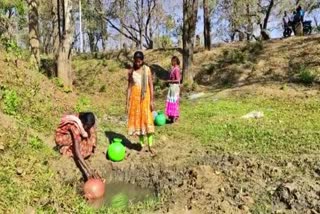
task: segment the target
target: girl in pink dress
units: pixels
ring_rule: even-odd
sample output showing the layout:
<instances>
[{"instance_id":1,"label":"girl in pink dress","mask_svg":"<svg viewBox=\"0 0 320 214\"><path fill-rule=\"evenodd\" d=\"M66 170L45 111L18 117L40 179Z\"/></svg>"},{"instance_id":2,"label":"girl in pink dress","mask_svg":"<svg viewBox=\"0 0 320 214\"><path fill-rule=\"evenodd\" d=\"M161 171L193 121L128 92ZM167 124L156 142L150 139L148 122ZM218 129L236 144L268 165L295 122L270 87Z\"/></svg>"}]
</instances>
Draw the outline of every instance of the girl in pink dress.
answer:
<instances>
[{"instance_id":1,"label":"girl in pink dress","mask_svg":"<svg viewBox=\"0 0 320 214\"><path fill-rule=\"evenodd\" d=\"M179 64L180 66L180 61L177 56L173 56L171 60L172 66L172 67L169 80L167 81L169 84L169 89L166 102L166 114L169 119L172 123L176 121L179 118L180 114L179 108L180 90L180 84L181 78L180 69Z\"/></svg>"}]
</instances>

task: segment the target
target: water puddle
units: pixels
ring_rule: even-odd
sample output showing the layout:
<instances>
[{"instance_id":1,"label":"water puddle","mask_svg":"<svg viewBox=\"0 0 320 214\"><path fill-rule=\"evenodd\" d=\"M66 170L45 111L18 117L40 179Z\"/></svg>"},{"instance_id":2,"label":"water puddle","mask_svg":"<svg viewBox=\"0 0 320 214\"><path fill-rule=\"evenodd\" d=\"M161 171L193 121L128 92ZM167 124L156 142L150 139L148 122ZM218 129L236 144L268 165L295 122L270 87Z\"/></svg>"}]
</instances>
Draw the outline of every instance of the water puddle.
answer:
<instances>
[{"instance_id":1,"label":"water puddle","mask_svg":"<svg viewBox=\"0 0 320 214\"><path fill-rule=\"evenodd\" d=\"M143 202L151 199L155 199L156 197L155 191L151 189L142 188L133 184L130 184L122 182L117 182L115 183L110 183L106 184L106 190L104 198L98 200L93 202L91 202L91 205L96 208L106 207L119 208L126 208L131 205L139 202Z\"/></svg>"}]
</instances>

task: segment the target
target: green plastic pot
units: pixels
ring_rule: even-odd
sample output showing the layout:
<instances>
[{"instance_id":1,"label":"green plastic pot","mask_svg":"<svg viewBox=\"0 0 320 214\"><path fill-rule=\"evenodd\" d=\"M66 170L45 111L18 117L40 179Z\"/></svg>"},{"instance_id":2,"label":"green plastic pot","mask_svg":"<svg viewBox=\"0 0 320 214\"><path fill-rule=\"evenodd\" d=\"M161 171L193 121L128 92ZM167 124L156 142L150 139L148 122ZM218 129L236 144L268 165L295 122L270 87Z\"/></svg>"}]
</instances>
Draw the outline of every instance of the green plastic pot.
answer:
<instances>
[{"instance_id":1,"label":"green plastic pot","mask_svg":"<svg viewBox=\"0 0 320 214\"><path fill-rule=\"evenodd\" d=\"M122 139L120 138L113 138L112 141L112 143L122 143Z\"/></svg>"},{"instance_id":2,"label":"green plastic pot","mask_svg":"<svg viewBox=\"0 0 320 214\"><path fill-rule=\"evenodd\" d=\"M161 111L159 112L158 113L155 119L155 124L158 126L162 126L166 124L166 118L165 114Z\"/></svg>"},{"instance_id":3,"label":"green plastic pot","mask_svg":"<svg viewBox=\"0 0 320 214\"><path fill-rule=\"evenodd\" d=\"M126 150L123 144L121 139L113 139L112 143L108 148L107 154L110 160L116 162L122 161L125 157L126 153Z\"/></svg>"}]
</instances>

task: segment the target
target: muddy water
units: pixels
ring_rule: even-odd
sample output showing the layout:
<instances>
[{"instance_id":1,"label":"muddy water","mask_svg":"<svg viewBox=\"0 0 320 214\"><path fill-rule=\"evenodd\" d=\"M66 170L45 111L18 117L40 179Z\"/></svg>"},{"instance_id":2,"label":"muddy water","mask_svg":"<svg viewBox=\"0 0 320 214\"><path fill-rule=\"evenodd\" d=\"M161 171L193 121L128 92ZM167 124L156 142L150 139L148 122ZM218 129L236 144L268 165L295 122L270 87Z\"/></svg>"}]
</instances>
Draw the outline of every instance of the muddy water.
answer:
<instances>
[{"instance_id":1,"label":"muddy water","mask_svg":"<svg viewBox=\"0 0 320 214\"><path fill-rule=\"evenodd\" d=\"M115 183L110 183L106 184L106 188L105 197L92 203L92 206L96 208L100 208L105 206L115 208L125 208L132 204L145 201L151 199L155 199L156 197L155 191L151 189L142 188L133 184L131 184L123 182L117 182Z\"/></svg>"}]
</instances>

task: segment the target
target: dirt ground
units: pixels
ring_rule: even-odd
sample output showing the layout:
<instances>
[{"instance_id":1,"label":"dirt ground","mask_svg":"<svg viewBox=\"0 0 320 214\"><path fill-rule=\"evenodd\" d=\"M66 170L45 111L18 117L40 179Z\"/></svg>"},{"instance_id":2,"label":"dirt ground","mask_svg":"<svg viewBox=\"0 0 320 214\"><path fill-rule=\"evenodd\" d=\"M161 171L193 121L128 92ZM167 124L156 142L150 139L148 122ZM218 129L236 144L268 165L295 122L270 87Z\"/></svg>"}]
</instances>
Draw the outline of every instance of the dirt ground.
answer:
<instances>
[{"instance_id":1,"label":"dirt ground","mask_svg":"<svg viewBox=\"0 0 320 214\"><path fill-rule=\"evenodd\" d=\"M114 163L106 159L105 145L99 145L95 154L89 161L98 172L109 181L121 181L135 184L139 186L153 188L165 198L164 202L156 208L155 213L313 213L320 213L320 163L318 157L309 155L289 158L280 157L266 157L254 155L247 156L239 154L218 154L195 142L183 142L172 139L166 135L157 136L155 147L158 155L152 158L148 152L135 150L139 148L133 143L136 139L129 139L127 143L127 156L124 162ZM51 163L66 184L78 186L82 184L81 175L72 160L63 158ZM121 122L121 118L113 117L106 119ZM63 166L57 164L63 162Z\"/></svg>"}]
</instances>

